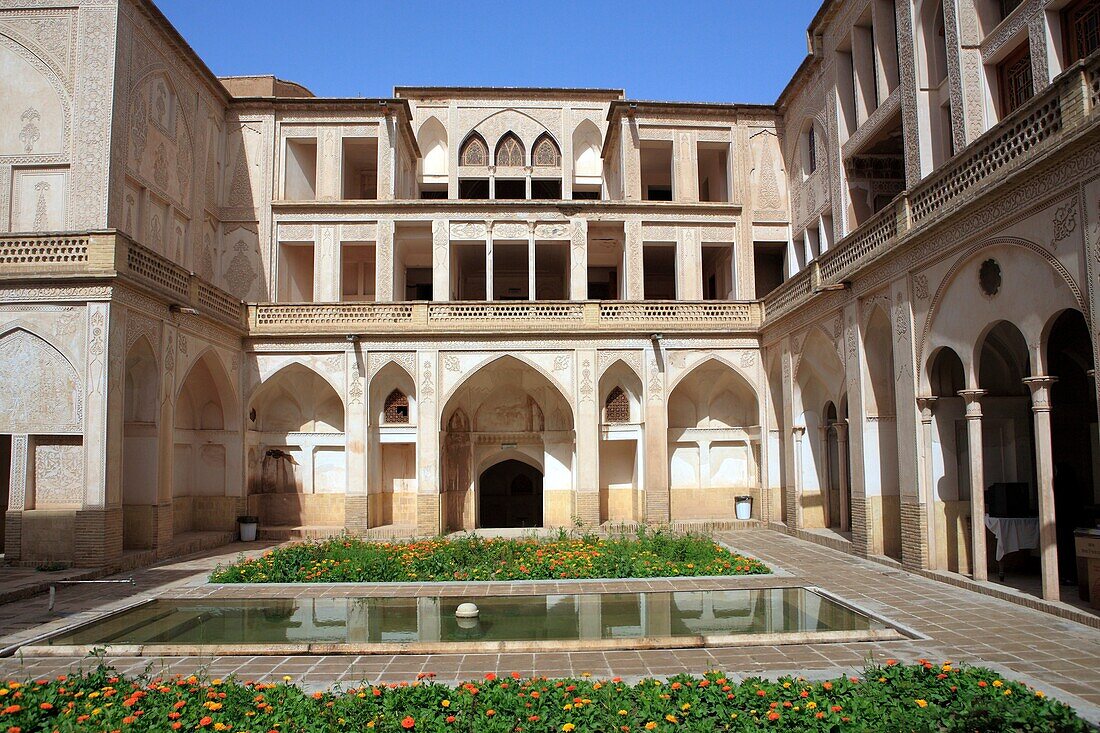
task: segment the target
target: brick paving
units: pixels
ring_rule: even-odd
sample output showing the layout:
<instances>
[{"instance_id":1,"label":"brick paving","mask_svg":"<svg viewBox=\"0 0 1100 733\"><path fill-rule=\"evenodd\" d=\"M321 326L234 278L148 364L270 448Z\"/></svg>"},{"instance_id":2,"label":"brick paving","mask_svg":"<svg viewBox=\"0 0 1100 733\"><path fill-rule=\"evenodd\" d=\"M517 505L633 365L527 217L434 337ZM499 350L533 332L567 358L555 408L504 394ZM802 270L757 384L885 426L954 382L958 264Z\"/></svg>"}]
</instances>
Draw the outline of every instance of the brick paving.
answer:
<instances>
[{"instance_id":1,"label":"brick paving","mask_svg":"<svg viewBox=\"0 0 1100 733\"><path fill-rule=\"evenodd\" d=\"M558 676L581 674L634 678L721 669L736 677L802 674L812 678L857 672L869 658L913 661L919 658L981 664L1033 685L1071 704L1093 722L1100 722L1100 630L1002 600L919 576L767 529L717 533L716 538L785 572L777 578L759 578L485 584L422 584L261 588L219 587L202 583L208 568L256 546L239 545L133 573L138 586L70 588L61 593L59 607L64 619L49 619L44 596L0 606L0 645L6 646L42 632L145 597L272 596L370 594L525 594L636 590L657 590L804 584L818 587L914 631L924 638L893 641L722 648L598 652L348 656L108 658L108 662L123 672L193 673L270 680L286 676L310 689L352 684L411 680L420 672L435 672L441 681L460 681L489 673ZM17 656L0 660L0 675L37 677L93 664L92 660Z\"/></svg>"}]
</instances>

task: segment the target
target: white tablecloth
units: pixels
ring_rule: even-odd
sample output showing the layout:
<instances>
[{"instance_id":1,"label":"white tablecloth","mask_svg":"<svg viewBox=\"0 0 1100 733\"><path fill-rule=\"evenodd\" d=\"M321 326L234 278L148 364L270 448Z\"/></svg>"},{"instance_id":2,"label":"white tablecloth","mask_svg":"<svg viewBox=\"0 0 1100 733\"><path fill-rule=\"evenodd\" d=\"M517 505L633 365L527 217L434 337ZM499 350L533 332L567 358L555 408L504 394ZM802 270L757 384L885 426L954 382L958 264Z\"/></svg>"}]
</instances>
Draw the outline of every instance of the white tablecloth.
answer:
<instances>
[{"instance_id":1,"label":"white tablecloth","mask_svg":"<svg viewBox=\"0 0 1100 733\"><path fill-rule=\"evenodd\" d=\"M1033 549L1039 547L1039 519L1034 517L1014 518L993 517L986 515L985 520L985 525L997 538L996 557L997 561L1001 561L1006 554L1024 549Z\"/></svg>"}]
</instances>

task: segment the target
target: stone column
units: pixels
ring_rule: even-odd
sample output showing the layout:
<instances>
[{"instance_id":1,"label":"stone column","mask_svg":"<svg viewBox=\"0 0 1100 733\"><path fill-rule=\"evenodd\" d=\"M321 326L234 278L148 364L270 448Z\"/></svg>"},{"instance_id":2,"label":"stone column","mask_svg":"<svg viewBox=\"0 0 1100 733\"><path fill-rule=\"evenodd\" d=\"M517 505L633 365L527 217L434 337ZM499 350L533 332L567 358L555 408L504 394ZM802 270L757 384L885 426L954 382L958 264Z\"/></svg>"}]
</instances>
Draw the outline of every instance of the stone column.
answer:
<instances>
[{"instance_id":1,"label":"stone column","mask_svg":"<svg viewBox=\"0 0 1100 733\"><path fill-rule=\"evenodd\" d=\"M679 229L677 253L677 297L681 300L702 300L701 246L696 235L699 230L689 227Z\"/></svg>"},{"instance_id":2,"label":"stone column","mask_svg":"<svg viewBox=\"0 0 1100 733\"><path fill-rule=\"evenodd\" d=\"M645 440L645 518L647 523L665 523L670 521L669 470L668 459L668 425L664 391L665 385L664 354L660 353L659 344L647 349L645 420L644 436Z\"/></svg>"},{"instance_id":3,"label":"stone column","mask_svg":"<svg viewBox=\"0 0 1100 733\"><path fill-rule=\"evenodd\" d=\"M1042 585L1042 597L1047 600L1059 601L1060 597L1057 537L1056 527L1055 502L1053 488L1053 466L1050 415L1051 408L1050 399L1051 387L1058 378L1049 376L1034 376L1022 380L1031 391L1038 491Z\"/></svg>"},{"instance_id":4,"label":"stone column","mask_svg":"<svg viewBox=\"0 0 1100 733\"><path fill-rule=\"evenodd\" d=\"M348 352L346 361L347 387L346 445L347 475L345 491L345 527L349 533L363 533L370 527L367 467L368 437L369 424L368 417L368 396L366 392L367 381L366 377L367 353L358 342L353 342Z\"/></svg>"},{"instance_id":5,"label":"stone column","mask_svg":"<svg viewBox=\"0 0 1100 733\"><path fill-rule=\"evenodd\" d=\"M570 275L569 296L570 300L586 300L588 296L587 285L587 264L588 220L581 218L572 219L572 227L570 249Z\"/></svg>"},{"instance_id":6,"label":"stone column","mask_svg":"<svg viewBox=\"0 0 1100 733\"><path fill-rule=\"evenodd\" d=\"M31 443L27 434L15 434L11 440L11 457L8 490L8 508L5 515L4 536L5 560L18 560L22 558L22 515L27 509L28 470L29 466L28 455Z\"/></svg>"},{"instance_id":7,"label":"stone column","mask_svg":"<svg viewBox=\"0 0 1100 733\"><path fill-rule=\"evenodd\" d=\"M791 429L794 440L794 460L795 464L794 477L793 506L788 508L788 523L796 529L801 529L803 524L803 440L806 430L806 426L795 426Z\"/></svg>"},{"instance_id":8,"label":"stone column","mask_svg":"<svg viewBox=\"0 0 1100 733\"><path fill-rule=\"evenodd\" d=\"M156 525L154 535L154 548L166 547L171 543L174 533L173 493L174 473L175 411L177 378L176 373L176 352L175 345L178 334L177 328L172 323L164 323L163 328L162 346L159 342L157 348L161 349L162 364L159 395L160 403L157 436L157 492Z\"/></svg>"},{"instance_id":9,"label":"stone column","mask_svg":"<svg viewBox=\"0 0 1100 733\"><path fill-rule=\"evenodd\" d=\"M851 523L848 508L848 494L850 490L848 483L848 476L850 461L848 455L848 427L846 419L833 424L837 435L838 453L839 500L840 526L841 531L850 531Z\"/></svg>"},{"instance_id":10,"label":"stone column","mask_svg":"<svg viewBox=\"0 0 1100 733\"><path fill-rule=\"evenodd\" d=\"M851 508L849 522L853 551L859 556L868 556L873 552L874 536L873 518L868 515L866 490L866 465L865 461L867 424L864 396L863 366L860 354L863 341L860 331L861 315L858 301L853 301L844 308L845 325L844 330L844 360L847 398L849 464L851 475L849 486Z\"/></svg>"},{"instance_id":11,"label":"stone column","mask_svg":"<svg viewBox=\"0 0 1100 733\"><path fill-rule=\"evenodd\" d=\"M536 257L534 227L534 221L528 221L528 239L527 243L528 261L528 300L533 301L537 300L536 287L536 269L535 267Z\"/></svg>"},{"instance_id":12,"label":"stone column","mask_svg":"<svg viewBox=\"0 0 1100 733\"><path fill-rule=\"evenodd\" d=\"M598 525L600 520L599 491L599 420L600 410L595 380L596 349L584 349L577 352L577 371L576 386L577 404L575 429L577 465L575 489L576 493L575 509L578 520L588 526Z\"/></svg>"},{"instance_id":13,"label":"stone column","mask_svg":"<svg viewBox=\"0 0 1100 733\"><path fill-rule=\"evenodd\" d=\"M341 298L341 281L340 244L336 238L336 225L323 225L318 227L319 235L314 255L314 302L338 302Z\"/></svg>"},{"instance_id":14,"label":"stone column","mask_svg":"<svg viewBox=\"0 0 1100 733\"><path fill-rule=\"evenodd\" d=\"M921 414L922 432L922 457L919 468L920 492L925 505L928 540L928 569L934 569L938 566L937 509L935 480L933 464L933 409L937 398L932 396L921 396L916 399Z\"/></svg>"},{"instance_id":15,"label":"stone column","mask_svg":"<svg viewBox=\"0 0 1100 733\"><path fill-rule=\"evenodd\" d=\"M486 280L485 289L487 302L494 300L493 284L494 272L493 249L493 234L492 236L493 225L493 221L485 221L485 233Z\"/></svg>"},{"instance_id":16,"label":"stone column","mask_svg":"<svg viewBox=\"0 0 1100 733\"><path fill-rule=\"evenodd\" d=\"M623 299L635 301L642 300L644 292L642 222L638 219L633 219L625 222L624 228L625 240L624 245L625 287L622 295Z\"/></svg>"},{"instance_id":17,"label":"stone column","mask_svg":"<svg viewBox=\"0 0 1100 733\"><path fill-rule=\"evenodd\" d=\"M439 450L440 436L436 373L437 354L433 351L420 351L417 355L418 364L415 373L418 377L417 398L417 439L416 456L418 487L416 514L417 534L423 536L436 535L442 531L441 512Z\"/></svg>"},{"instance_id":18,"label":"stone column","mask_svg":"<svg viewBox=\"0 0 1100 733\"><path fill-rule=\"evenodd\" d=\"M432 297L433 301L445 301L450 300L450 255L449 220L433 220L432 224L433 234L433 286Z\"/></svg>"},{"instance_id":19,"label":"stone column","mask_svg":"<svg viewBox=\"0 0 1100 733\"><path fill-rule=\"evenodd\" d=\"M977 581L985 581L987 577L987 567L985 534L984 469L983 458L981 397L987 394L986 390L974 389L957 392L965 401L967 427L970 476L972 540L972 578Z\"/></svg>"},{"instance_id":20,"label":"stone column","mask_svg":"<svg viewBox=\"0 0 1100 733\"><path fill-rule=\"evenodd\" d=\"M382 302L393 302L395 298L393 285L394 277L394 236L395 226L393 220L380 220L376 227L376 298Z\"/></svg>"}]
</instances>

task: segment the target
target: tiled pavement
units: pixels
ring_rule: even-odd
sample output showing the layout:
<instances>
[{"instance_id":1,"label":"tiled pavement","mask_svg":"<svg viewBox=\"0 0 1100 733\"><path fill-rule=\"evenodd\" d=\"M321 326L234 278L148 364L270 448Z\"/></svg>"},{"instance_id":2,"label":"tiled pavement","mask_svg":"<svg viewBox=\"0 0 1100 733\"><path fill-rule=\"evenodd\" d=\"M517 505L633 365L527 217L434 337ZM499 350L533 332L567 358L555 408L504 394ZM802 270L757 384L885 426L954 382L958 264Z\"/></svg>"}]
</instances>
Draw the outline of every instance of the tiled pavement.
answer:
<instances>
[{"instance_id":1,"label":"tiled pavement","mask_svg":"<svg viewBox=\"0 0 1100 733\"><path fill-rule=\"evenodd\" d=\"M1068 702L1094 722L1100 721L1100 630L852 556L769 530L751 530L717 535L732 546L788 573L771 581L755 578L731 581L685 580L684 587L737 587L800 583L819 587L927 637L901 641L642 651L366 656L115 658L106 660L122 671L188 673L199 671L222 677L235 673L246 679L279 679L286 675L311 689L367 681L404 681L421 672L435 672L441 681L465 680L493 672L561 676L587 672L597 676L643 677L721 669L739 677L796 673L814 677L857 671L869 658L910 661L922 658L988 665ZM190 596L349 593L348 587L223 590L202 584L203 573L219 560L229 559L246 546L238 545L196 558L135 572L137 587L87 587L63 590L58 607L69 618L91 616L136 595ZM1 647L42 630L48 621L45 596L0 606ZM617 582L600 583L494 584L491 592L536 593L636 589L668 590L667 581ZM60 658L24 658L17 655L0 661L0 675L12 677L50 675L91 661ZM440 585L386 586L388 595L440 594ZM473 595L487 592L489 585L448 584L445 592ZM383 592L377 587L355 591Z\"/></svg>"}]
</instances>

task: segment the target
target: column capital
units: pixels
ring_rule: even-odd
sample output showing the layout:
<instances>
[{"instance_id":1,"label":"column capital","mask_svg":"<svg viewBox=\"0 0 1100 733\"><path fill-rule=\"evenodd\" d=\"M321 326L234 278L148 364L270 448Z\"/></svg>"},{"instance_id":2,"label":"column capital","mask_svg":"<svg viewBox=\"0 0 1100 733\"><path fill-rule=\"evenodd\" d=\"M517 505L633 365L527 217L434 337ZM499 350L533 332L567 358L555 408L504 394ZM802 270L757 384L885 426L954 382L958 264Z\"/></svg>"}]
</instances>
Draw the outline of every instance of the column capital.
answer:
<instances>
[{"instance_id":1,"label":"column capital","mask_svg":"<svg viewBox=\"0 0 1100 733\"><path fill-rule=\"evenodd\" d=\"M935 396L919 396L915 398L921 413L922 422L931 422L935 404L939 398Z\"/></svg>"},{"instance_id":2,"label":"column capital","mask_svg":"<svg viewBox=\"0 0 1100 733\"><path fill-rule=\"evenodd\" d=\"M831 425L836 432L838 443L842 444L847 441L847 435L849 426L847 420L839 420Z\"/></svg>"},{"instance_id":3,"label":"column capital","mask_svg":"<svg viewBox=\"0 0 1100 733\"><path fill-rule=\"evenodd\" d=\"M957 394L964 399L966 410L966 419L980 419L982 414L980 398L988 394L988 390L978 389L969 389L967 390L960 390Z\"/></svg>"},{"instance_id":4,"label":"column capital","mask_svg":"<svg viewBox=\"0 0 1100 733\"><path fill-rule=\"evenodd\" d=\"M1022 381L1031 391L1032 403L1032 411L1050 411L1051 407L1050 402L1050 394L1052 385L1059 380L1057 377L1046 375L1040 375L1023 378Z\"/></svg>"},{"instance_id":5,"label":"column capital","mask_svg":"<svg viewBox=\"0 0 1100 733\"><path fill-rule=\"evenodd\" d=\"M806 431L806 426L802 425L797 425L792 427L792 433L796 439L801 439Z\"/></svg>"}]
</instances>

